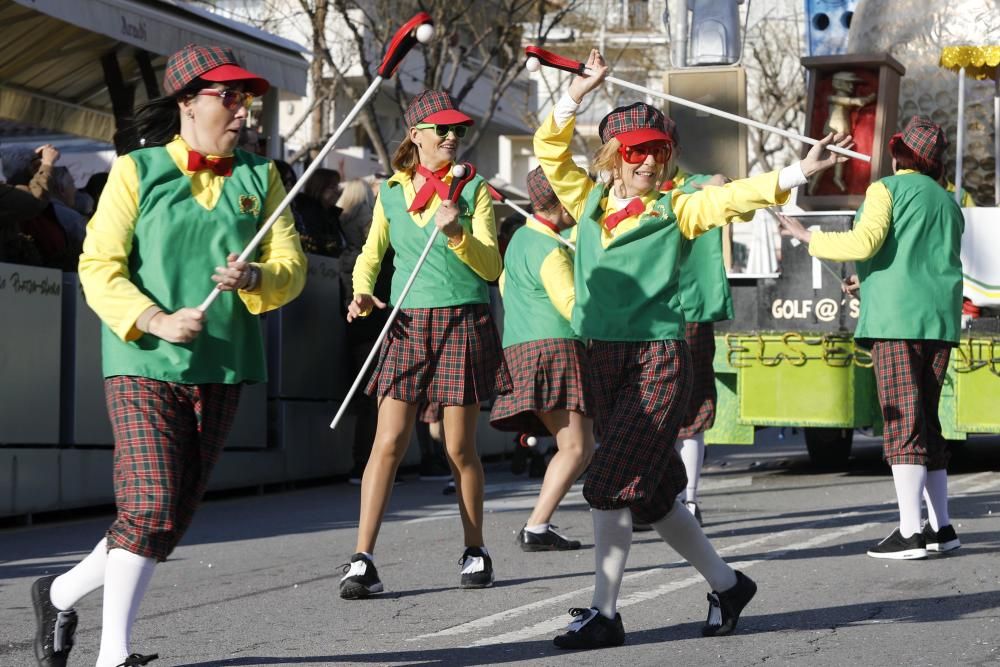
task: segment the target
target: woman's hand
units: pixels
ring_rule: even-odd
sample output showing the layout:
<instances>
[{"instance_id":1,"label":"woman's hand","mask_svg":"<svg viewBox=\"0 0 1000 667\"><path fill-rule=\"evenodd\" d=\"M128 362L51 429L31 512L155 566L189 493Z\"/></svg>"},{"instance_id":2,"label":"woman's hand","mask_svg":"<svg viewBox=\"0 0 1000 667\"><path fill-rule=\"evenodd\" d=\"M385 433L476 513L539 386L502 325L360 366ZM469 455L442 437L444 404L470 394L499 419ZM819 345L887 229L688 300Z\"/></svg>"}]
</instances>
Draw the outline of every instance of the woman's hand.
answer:
<instances>
[{"instance_id":1,"label":"woman's hand","mask_svg":"<svg viewBox=\"0 0 1000 667\"><path fill-rule=\"evenodd\" d=\"M386 304L376 297L369 294L355 294L352 300L348 305L347 322L349 323L358 318L367 316L372 310L375 307L382 309L386 308Z\"/></svg>"},{"instance_id":2,"label":"woman's hand","mask_svg":"<svg viewBox=\"0 0 1000 667\"><path fill-rule=\"evenodd\" d=\"M248 288L252 282L254 272L250 264L244 261L237 261L238 257L237 253L230 253L227 257L227 266L223 267L216 267L212 280L216 283L221 291L233 291Z\"/></svg>"},{"instance_id":3,"label":"woman's hand","mask_svg":"<svg viewBox=\"0 0 1000 667\"><path fill-rule=\"evenodd\" d=\"M843 292L855 298L860 298L860 282L857 274L853 274L842 282L841 287Z\"/></svg>"},{"instance_id":4,"label":"woman's hand","mask_svg":"<svg viewBox=\"0 0 1000 667\"><path fill-rule=\"evenodd\" d=\"M602 85L609 71L609 67L600 52L596 49L592 49L586 63L586 67L593 72L590 76L575 76L572 80L569 87L568 93L573 100L577 103L581 103L585 95Z\"/></svg>"},{"instance_id":5,"label":"woman's hand","mask_svg":"<svg viewBox=\"0 0 1000 667\"><path fill-rule=\"evenodd\" d=\"M202 330L205 317L203 312L196 308L183 308L170 314L161 311L152 316L148 324L148 332L168 342L176 344L192 342Z\"/></svg>"},{"instance_id":6,"label":"woman's hand","mask_svg":"<svg viewBox=\"0 0 1000 667\"><path fill-rule=\"evenodd\" d=\"M782 236L787 236L808 244L811 239L811 232L802 225L796 218L790 217L778 212L774 212L779 221L779 231Z\"/></svg>"},{"instance_id":7,"label":"woman's hand","mask_svg":"<svg viewBox=\"0 0 1000 667\"><path fill-rule=\"evenodd\" d=\"M457 245L461 241L464 234L464 230L458 220L460 212L459 206L455 203L444 199L436 212L434 222L441 232L447 236L449 240L453 245Z\"/></svg>"},{"instance_id":8,"label":"woman's hand","mask_svg":"<svg viewBox=\"0 0 1000 667\"><path fill-rule=\"evenodd\" d=\"M852 148L854 144L853 138L850 134L830 133L811 148L805 157L801 160L800 165L804 175L808 179L813 175L823 171L839 163L846 162L850 157L829 151L825 148L831 143L838 147L847 149Z\"/></svg>"}]
</instances>

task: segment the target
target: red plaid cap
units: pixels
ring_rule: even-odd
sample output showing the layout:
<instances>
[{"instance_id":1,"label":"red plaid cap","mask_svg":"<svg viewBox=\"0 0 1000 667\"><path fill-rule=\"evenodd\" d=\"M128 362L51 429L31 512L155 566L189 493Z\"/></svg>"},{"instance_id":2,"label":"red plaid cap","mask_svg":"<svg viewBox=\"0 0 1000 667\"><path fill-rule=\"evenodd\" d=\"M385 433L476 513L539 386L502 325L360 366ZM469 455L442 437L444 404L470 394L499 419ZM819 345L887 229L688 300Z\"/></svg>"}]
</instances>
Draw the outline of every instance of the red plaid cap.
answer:
<instances>
[{"instance_id":1,"label":"red plaid cap","mask_svg":"<svg viewBox=\"0 0 1000 667\"><path fill-rule=\"evenodd\" d=\"M925 117L913 115L906 125L901 135L902 142L920 158L930 163L940 163L947 145L947 140L940 126Z\"/></svg>"},{"instance_id":2,"label":"red plaid cap","mask_svg":"<svg viewBox=\"0 0 1000 667\"><path fill-rule=\"evenodd\" d=\"M434 90L425 90L411 100L403 115L407 127L415 127L418 123L449 124L464 124L469 125L473 124L473 119L456 109L448 93Z\"/></svg>"},{"instance_id":3,"label":"red plaid cap","mask_svg":"<svg viewBox=\"0 0 1000 667\"><path fill-rule=\"evenodd\" d=\"M527 178L527 184L528 194L534 211L536 212L552 210L559 205L559 200L547 179L541 167L537 167L529 172Z\"/></svg>"},{"instance_id":4,"label":"red plaid cap","mask_svg":"<svg viewBox=\"0 0 1000 667\"><path fill-rule=\"evenodd\" d=\"M638 102L624 107L618 107L603 118L599 126L599 132L603 144L612 138L617 138L624 146L632 146L651 141L671 141L663 113L656 108L642 102Z\"/></svg>"},{"instance_id":5,"label":"red plaid cap","mask_svg":"<svg viewBox=\"0 0 1000 667\"><path fill-rule=\"evenodd\" d=\"M163 88L167 94L174 94L199 77L207 81L216 82L240 81L245 83L247 90L257 96L263 95L270 87L267 80L240 67L232 49L213 46L203 46L189 44L169 57L163 80Z\"/></svg>"}]
</instances>

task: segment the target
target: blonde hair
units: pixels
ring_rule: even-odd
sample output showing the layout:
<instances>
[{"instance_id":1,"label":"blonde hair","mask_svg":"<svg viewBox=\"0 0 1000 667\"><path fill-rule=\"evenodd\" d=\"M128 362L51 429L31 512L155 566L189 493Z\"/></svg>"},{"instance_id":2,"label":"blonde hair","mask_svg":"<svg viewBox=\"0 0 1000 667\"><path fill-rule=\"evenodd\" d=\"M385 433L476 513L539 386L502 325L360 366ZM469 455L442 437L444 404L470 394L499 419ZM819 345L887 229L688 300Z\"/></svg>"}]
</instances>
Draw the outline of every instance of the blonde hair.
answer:
<instances>
[{"instance_id":1,"label":"blonde hair","mask_svg":"<svg viewBox=\"0 0 1000 667\"><path fill-rule=\"evenodd\" d=\"M373 203L374 199L374 195L370 186L362 179L353 179L344 184L342 188L342 192L336 204L342 211L342 215L348 215L362 203Z\"/></svg>"},{"instance_id":2,"label":"blonde hair","mask_svg":"<svg viewBox=\"0 0 1000 667\"><path fill-rule=\"evenodd\" d=\"M391 158L391 165L394 170L398 172L412 172L419 163L418 147L410 138L408 132Z\"/></svg>"},{"instance_id":3,"label":"blonde hair","mask_svg":"<svg viewBox=\"0 0 1000 667\"><path fill-rule=\"evenodd\" d=\"M613 187L616 178L620 178L622 162L623 160L619 151L621 143L613 136L595 152L591 165L592 170L596 175L599 182ZM669 158L666 163L656 165L657 173L655 179L656 185L655 189L659 189L659 187L666 178L667 170L670 163Z\"/></svg>"}]
</instances>

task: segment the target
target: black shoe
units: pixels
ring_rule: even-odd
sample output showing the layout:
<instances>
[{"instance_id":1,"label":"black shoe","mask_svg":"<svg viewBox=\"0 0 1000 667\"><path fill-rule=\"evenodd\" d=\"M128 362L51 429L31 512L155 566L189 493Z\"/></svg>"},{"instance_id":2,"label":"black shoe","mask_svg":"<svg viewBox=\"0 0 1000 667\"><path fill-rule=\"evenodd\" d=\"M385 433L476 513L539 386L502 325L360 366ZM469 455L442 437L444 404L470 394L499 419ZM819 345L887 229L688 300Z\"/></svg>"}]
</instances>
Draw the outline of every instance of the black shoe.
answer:
<instances>
[{"instance_id":1,"label":"black shoe","mask_svg":"<svg viewBox=\"0 0 1000 667\"><path fill-rule=\"evenodd\" d=\"M356 599L365 598L371 595L383 592L383 585L378 576L377 570L372 560L360 553L356 553L351 558L351 563L341 566L345 574L340 581L340 597L344 599Z\"/></svg>"},{"instance_id":2,"label":"black shoe","mask_svg":"<svg viewBox=\"0 0 1000 667\"><path fill-rule=\"evenodd\" d=\"M435 456L424 458L420 463L418 479L422 480L437 481L444 481L452 479L452 472L449 465Z\"/></svg>"},{"instance_id":3,"label":"black shoe","mask_svg":"<svg viewBox=\"0 0 1000 667\"><path fill-rule=\"evenodd\" d=\"M925 523L922 533L926 544L927 552L937 552L942 553L958 549L961 545L960 541L952 525L942 526L938 531L934 531L929 523Z\"/></svg>"},{"instance_id":4,"label":"black shoe","mask_svg":"<svg viewBox=\"0 0 1000 667\"><path fill-rule=\"evenodd\" d=\"M735 629L741 612L754 596L757 590L755 582L741 572L736 570L737 583L729 589L720 593L715 591L708 594L709 608L708 618L702 629L703 636L719 636L731 634Z\"/></svg>"},{"instance_id":5,"label":"black shoe","mask_svg":"<svg viewBox=\"0 0 1000 667\"><path fill-rule=\"evenodd\" d=\"M65 667L73 642L78 617L73 609L61 611L51 603L50 590L56 575L50 575L38 579L32 584L31 593L36 619L36 632L34 646L39 667Z\"/></svg>"},{"instance_id":6,"label":"black shoe","mask_svg":"<svg viewBox=\"0 0 1000 667\"><path fill-rule=\"evenodd\" d=\"M348 478L348 483L352 485L359 486L361 485L365 467L364 465L355 464L349 473Z\"/></svg>"},{"instance_id":7,"label":"black shoe","mask_svg":"<svg viewBox=\"0 0 1000 667\"><path fill-rule=\"evenodd\" d=\"M638 521L633 517L632 528L632 532L649 532L654 530L651 524Z\"/></svg>"},{"instance_id":8,"label":"black shoe","mask_svg":"<svg viewBox=\"0 0 1000 667\"><path fill-rule=\"evenodd\" d=\"M460 587L464 589L474 589L490 587L494 582L494 574L491 557L479 547L467 547L459 561L461 568Z\"/></svg>"},{"instance_id":9,"label":"black shoe","mask_svg":"<svg viewBox=\"0 0 1000 667\"><path fill-rule=\"evenodd\" d=\"M117 667L140 667L146 665L153 660L158 659L158 654L153 654L143 655L135 653L127 657L124 662L120 663Z\"/></svg>"},{"instance_id":10,"label":"black shoe","mask_svg":"<svg viewBox=\"0 0 1000 667\"><path fill-rule=\"evenodd\" d=\"M579 608L570 608L569 613L576 618L566 627L567 632L554 638L554 643L557 648L564 649L580 649L584 650L620 646L624 644L625 636L621 615L617 613L614 620L607 618L600 614L596 608L585 609Z\"/></svg>"},{"instance_id":11,"label":"black shoe","mask_svg":"<svg viewBox=\"0 0 1000 667\"><path fill-rule=\"evenodd\" d=\"M563 551L580 549L581 543L576 540L570 540L560 535L554 530L555 526L550 525L546 532L541 534L532 533L522 528L517 537L517 541L522 551L528 552L545 551Z\"/></svg>"},{"instance_id":12,"label":"black shoe","mask_svg":"<svg viewBox=\"0 0 1000 667\"><path fill-rule=\"evenodd\" d=\"M871 549L867 551L867 555L874 558L903 560L922 559L927 557L926 541L923 534L918 532L905 539L901 536L901 531L897 527L890 535Z\"/></svg>"},{"instance_id":13,"label":"black shoe","mask_svg":"<svg viewBox=\"0 0 1000 667\"><path fill-rule=\"evenodd\" d=\"M699 526L703 526L702 517L699 505L695 502L684 501L683 504L686 509L692 514L693 514Z\"/></svg>"},{"instance_id":14,"label":"black shoe","mask_svg":"<svg viewBox=\"0 0 1000 667\"><path fill-rule=\"evenodd\" d=\"M442 490L442 495L452 495L456 493L456 486L454 480L451 480Z\"/></svg>"},{"instance_id":15,"label":"black shoe","mask_svg":"<svg viewBox=\"0 0 1000 667\"><path fill-rule=\"evenodd\" d=\"M528 467L528 474L529 478L543 478L547 468L547 462L544 456L540 454L532 454Z\"/></svg>"}]
</instances>

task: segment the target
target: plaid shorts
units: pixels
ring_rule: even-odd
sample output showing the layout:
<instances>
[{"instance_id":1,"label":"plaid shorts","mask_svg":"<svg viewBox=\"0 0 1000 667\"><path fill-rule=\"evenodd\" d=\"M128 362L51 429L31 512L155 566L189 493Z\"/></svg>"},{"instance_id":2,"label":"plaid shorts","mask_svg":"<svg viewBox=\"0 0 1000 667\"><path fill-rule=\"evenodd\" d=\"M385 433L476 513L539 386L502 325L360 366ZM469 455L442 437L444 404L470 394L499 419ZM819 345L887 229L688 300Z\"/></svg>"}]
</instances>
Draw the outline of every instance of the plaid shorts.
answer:
<instances>
[{"instance_id":1,"label":"plaid shorts","mask_svg":"<svg viewBox=\"0 0 1000 667\"><path fill-rule=\"evenodd\" d=\"M679 438L690 438L711 428L714 424L717 396L713 364L715 353L714 325L710 322L704 323L686 323L685 336L692 359L693 384L691 398L678 435Z\"/></svg>"},{"instance_id":2,"label":"plaid shorts","mask_svg":"<svg viewBox=\"0 0 1000 667\"><path fill-rule=\"evenodd\" d=\"M637 521L648 523L656 522L670 511L678 494L687 486L685 469L674 444L689 400L692 380L690 355L685 341L663 340L648 342L593 342L589 350L589 370L599 444L588 472L583 494L593 509L608 510L630 507Z\"/></svg>"},{"instance_id":3,"label":"plaid shorts","mask_svg":"<svg viewBox=\"0 0 1000 667\"><path fill-rule=\"evenodd\" d=\"M503 356L499 337L487 304L475 304L448 308L404 309L400 312L382 346L378 363L366 389L367 394L382 397L386 396L409 403L439 403L445 405L469 405L491 400L499 392L510 390L511 381Z\"/></svg>"},{"instance_id":4,"label":"plaid shorts","mask_svg":"<svg viewBox=\"0 0 1000 667\"><path fill-rule=\"evenodd\" d=\"M118 516L107 531L108 548L121 548L138 555L164 561L174 549L189 526L206 488L210 474L221 453L237 410L242 385L219 384L187 385L130 376L116 376L105 379L106 400L115 440L113 475Z\"/></svg>"},{"instance_id":5,"label":"plaid shorts","mask_svg":"<svg viewBox=\"0 0 1000 667\"><path fill-rule=\"evenodd\" d=\"M875 340L872 347L875 377L884 423L883 437L884 458L891 465L908 464L925 465L929 471L947 469L949 451L942 435L938 412L939 399L950 355L951 344L943 341L921 340Z\"/></svg>"},{"instance_id":6,"label":"plaid shorts","mask_svg":"<svg viewBox=\"0 0 1000 667\"><path fill-rule=\"evenodd\" d=\"M498 430L544 436L551 435L535 413L568 410L591 416L588 406L592 403L589 390L589 379L586 375L586 350L582 342L563 338L552 338L527 342L511 346L504 350L507 365L513 376L513 391L499 395L491 411L491 425Z\"/></svg>"}]
</instances>

